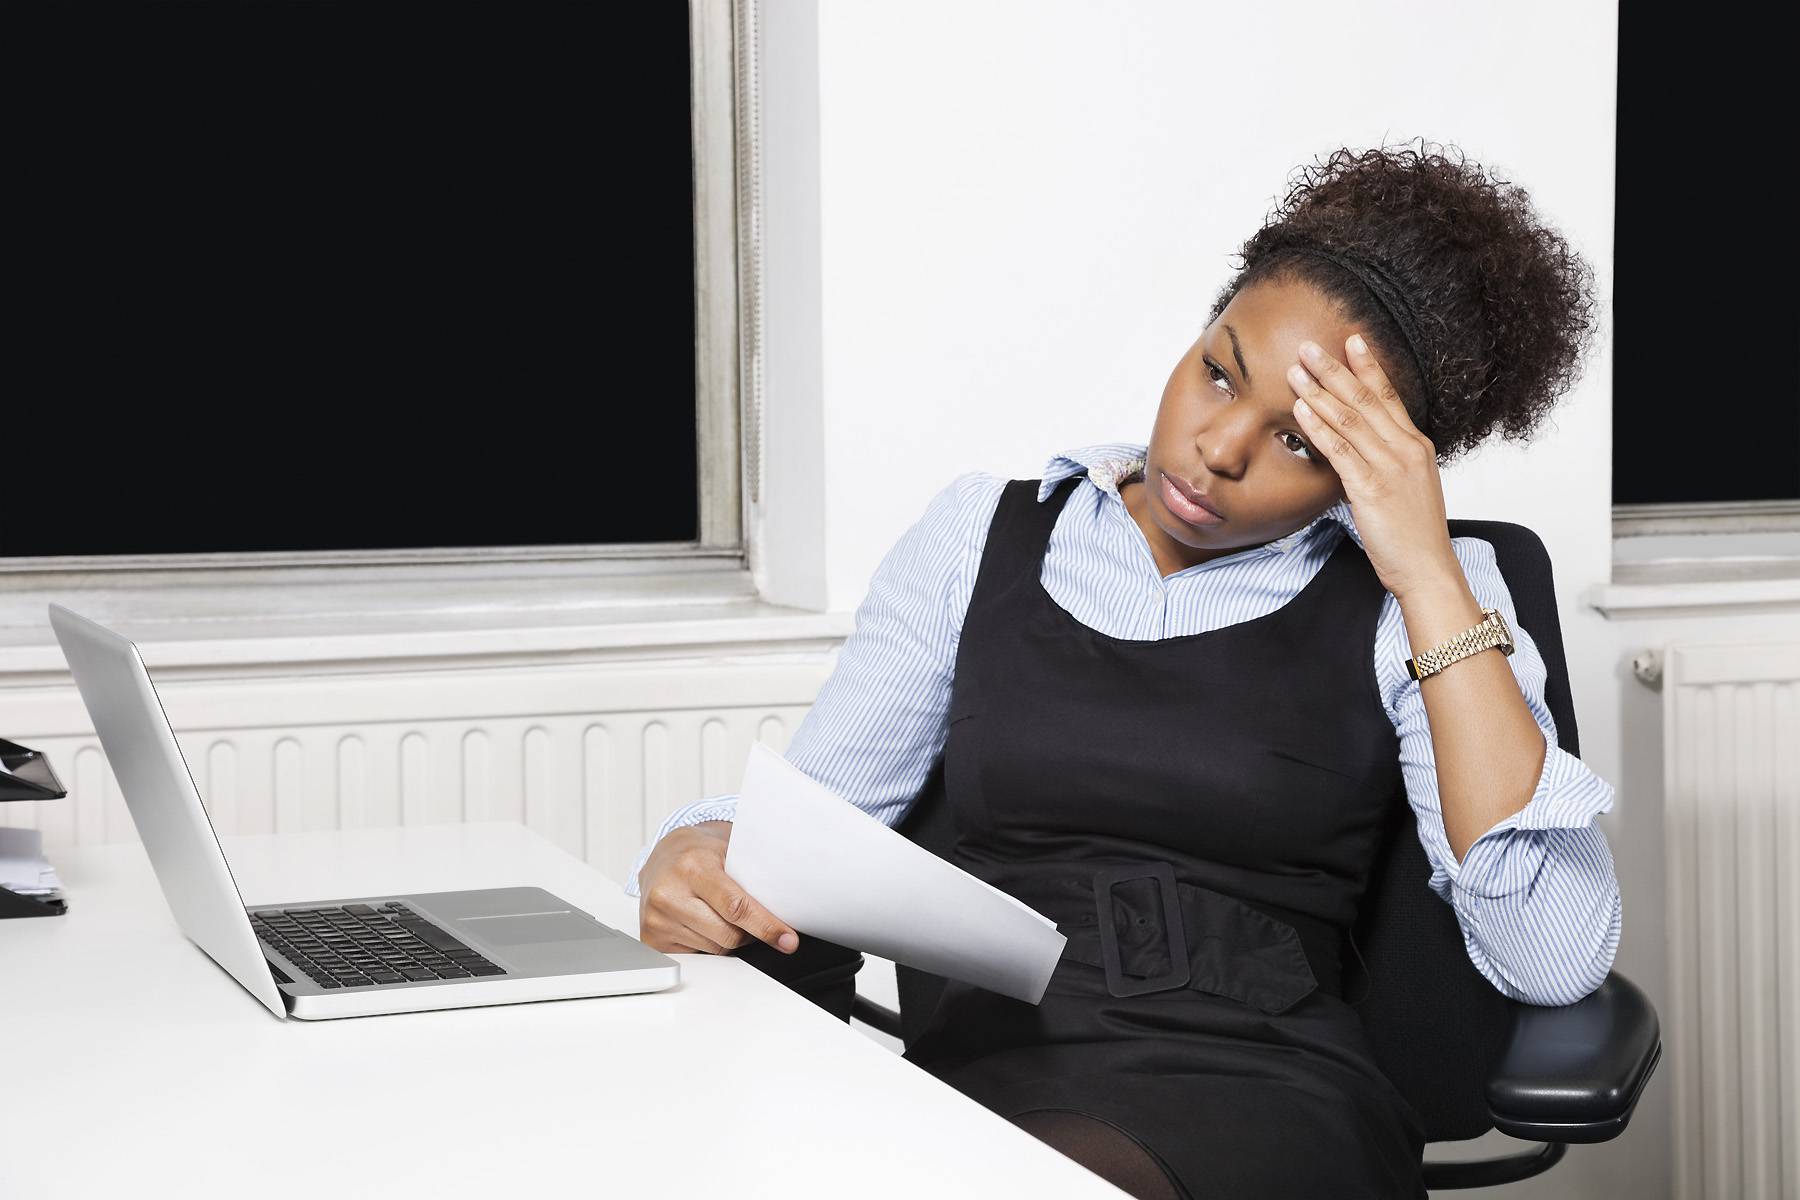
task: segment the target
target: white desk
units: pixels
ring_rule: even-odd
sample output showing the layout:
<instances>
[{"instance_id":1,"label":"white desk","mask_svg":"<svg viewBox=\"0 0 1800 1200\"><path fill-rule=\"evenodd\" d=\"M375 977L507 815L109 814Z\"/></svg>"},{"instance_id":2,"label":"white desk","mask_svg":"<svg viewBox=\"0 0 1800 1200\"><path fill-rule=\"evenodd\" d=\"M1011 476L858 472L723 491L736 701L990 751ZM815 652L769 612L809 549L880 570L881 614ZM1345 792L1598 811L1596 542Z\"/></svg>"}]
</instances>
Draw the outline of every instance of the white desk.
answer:
<instances>
[{"instance_id":1,"label":"white desk","mask_svg":"<svg viewBox=\"0 0 1800 1200\"><path fill-rule=\"evenodd\" d=\"M66 916L0 921L0 1078L7 1096L0 1124L0 1195L12 1200L118 1197L555 1197L1120 1197L1127 1194L735 958L682 953L682 984L665 992L317 1022L276 1019L179 932L138 844L61 851L54 859L70 902ZM619 886L518 824L495 822L222 839L240 889L249 904L319 901L364 894L532 884L547 888L617 928L637 933L637 902Z\"/></svg>"}]
</instances>

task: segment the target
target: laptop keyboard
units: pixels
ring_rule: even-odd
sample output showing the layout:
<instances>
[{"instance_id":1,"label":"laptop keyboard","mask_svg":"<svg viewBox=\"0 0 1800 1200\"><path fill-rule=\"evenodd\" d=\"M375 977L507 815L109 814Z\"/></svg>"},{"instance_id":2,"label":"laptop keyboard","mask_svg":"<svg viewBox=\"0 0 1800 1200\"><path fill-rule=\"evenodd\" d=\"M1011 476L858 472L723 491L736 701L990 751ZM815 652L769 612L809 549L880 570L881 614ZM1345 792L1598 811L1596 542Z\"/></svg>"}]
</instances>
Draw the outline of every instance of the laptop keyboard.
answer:
<instances>
[{"instance_id":1,"label":"laptop keyboard","mask_svg":"<svg viewBox=\"0 0 1800 1200\"><path fill-rule=\"evenodd\" d=\"M507 974L502 968L397 901L381 905L351 904L340 907L297 908L249 914L258 937L323 988L359 987Z\"/></svg>"}]
</instances>

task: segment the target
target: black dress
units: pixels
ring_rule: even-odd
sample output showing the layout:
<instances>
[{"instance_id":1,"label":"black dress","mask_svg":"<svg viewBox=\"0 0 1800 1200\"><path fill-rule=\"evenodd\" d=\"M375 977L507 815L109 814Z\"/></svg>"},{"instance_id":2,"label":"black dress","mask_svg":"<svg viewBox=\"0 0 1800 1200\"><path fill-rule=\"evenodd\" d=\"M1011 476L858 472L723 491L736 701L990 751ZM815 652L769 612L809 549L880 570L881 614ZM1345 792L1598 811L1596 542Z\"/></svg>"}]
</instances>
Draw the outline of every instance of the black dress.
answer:
<instances>
[{"instance_id":1,"label":"black dress","mask_svg":"<svg viewBox=\"0 0 1800 1200\"><path fill-rule=\"evenodd\" d=\"M1119 640L1078 622L1041 585L1044 549L1078 475L1038 502L1039 480L1010 480L993 518L958 650L944 760L946 797L958 830L950 861L1053 918L1070 941L1038 1006L952 980L905 1056L1001 1116L1064 1108L1102 1119L1132 1135L1193 1198L1422 1197L1423 1125L1375 1064L1354 1007L1340 994L1341 957L1391 805L1404 803L1396 732L1381 703L1370 654L1384 589L1360 547L1347 535L1297 596L1270 614L1212 631L1157 640Z\"/></svg>"}]
</instances>

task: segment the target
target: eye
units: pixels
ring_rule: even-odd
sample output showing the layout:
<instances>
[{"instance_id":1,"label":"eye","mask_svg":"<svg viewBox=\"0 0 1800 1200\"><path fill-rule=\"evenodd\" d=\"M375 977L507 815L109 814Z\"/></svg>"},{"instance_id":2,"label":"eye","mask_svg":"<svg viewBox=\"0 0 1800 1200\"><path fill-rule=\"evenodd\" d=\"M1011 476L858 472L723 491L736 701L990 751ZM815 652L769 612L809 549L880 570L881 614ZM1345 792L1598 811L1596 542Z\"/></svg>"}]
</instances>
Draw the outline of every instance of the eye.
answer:
<instances>
[{"instance_id":1,"label":"eye","mask_svg":"<svg viewBox=\"0 0 1800 1200\"><path fill-rule=\"evenodd\" d=\"M1203 365L1209 376L1216 383L1224 382L1227 386L1223 390L1230 395L1229 380L1221 368L1209 359L1203 359Z\"/></svg>"},{"instance_id":2,"label":"eye","mask_svg":"<svg viewBox=\"0 0 1800 1200\"><path fill-rule=\"evenodd\" d=\"M1297 435L1285 431L1278 436L1285 438L1290 437L1294 437L1301 443L1299 448L1306 451L1307 456L1306 461L1311 462L1316 462L1320 461L1317 455ZM1295 447L1289 447L1291 451Z\"/></svg>"},{"instance_id":3,"label":"eye","mask_svg":"<svg viewBox=\"0 0 1800 1200\"><path fill-rule=\"evenodd\" d=\"M1229 378L1221 368L1209 358L1203 358L1203 364L1209 376L1217 383L1223 382L1227 385L1222 390L1230 395ZM1279 436L1283 438L1292 437L1299 443L1298 449L1304 451L1306 456L1302 461L1317 463L1323 461L1298 435L1284 430ZM1291 453L1297 448L1288 446Z\"/></svg>"}]
</instances>

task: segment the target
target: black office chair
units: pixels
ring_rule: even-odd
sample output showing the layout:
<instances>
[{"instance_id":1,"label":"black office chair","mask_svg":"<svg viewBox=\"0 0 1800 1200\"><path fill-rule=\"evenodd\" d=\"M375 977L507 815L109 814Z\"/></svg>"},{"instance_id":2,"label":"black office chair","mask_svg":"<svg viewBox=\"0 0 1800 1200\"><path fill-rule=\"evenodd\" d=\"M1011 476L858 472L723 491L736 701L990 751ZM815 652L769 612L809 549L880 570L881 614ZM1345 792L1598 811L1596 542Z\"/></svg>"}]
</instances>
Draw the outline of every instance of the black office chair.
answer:
<instances>
[{"instance_id":1,"label":"black office chair","mask_svg":"<svg viewBox=\"0 0 1800 1200\"><path fill-rule=\"evenodd\" d=\"M1454 911L1424 885L1431 871L1408 804L1400 796L1354 930L1367 972L1346 964L1345 991L1355 995L1354 972L1369 988L1357 1007L1380 1067L1421 1116L1430 1141L1472 1139L1492 1129L1543 1144L1534 1150L1487 1160L1425 1164L1424 1180L1430 1190L1492 1186L1538 1175L1563 1158L1568 1144L1606 1141L1622 1133L1661 1054L1658 1017L1642 991L1615 970L1592 995L1565 1007L1520 1004L1502 995L1469 961ZM856 995L854 975L864 963L861 952L803 933L800 950L787 956L754 939L732 952L846 1020L854 1017L912 1047L946 980L898 965L899 1014ZM1452 519L1452 537L1474 536L1492 543L1522 626L1532 635L1548 669L1546 697L1564 750L1580 753L1549 558L1541 540L1525 526L1498 521ZM953 833L940 757L897 832L945 857Z\"/></svg>"}]
</instances>

